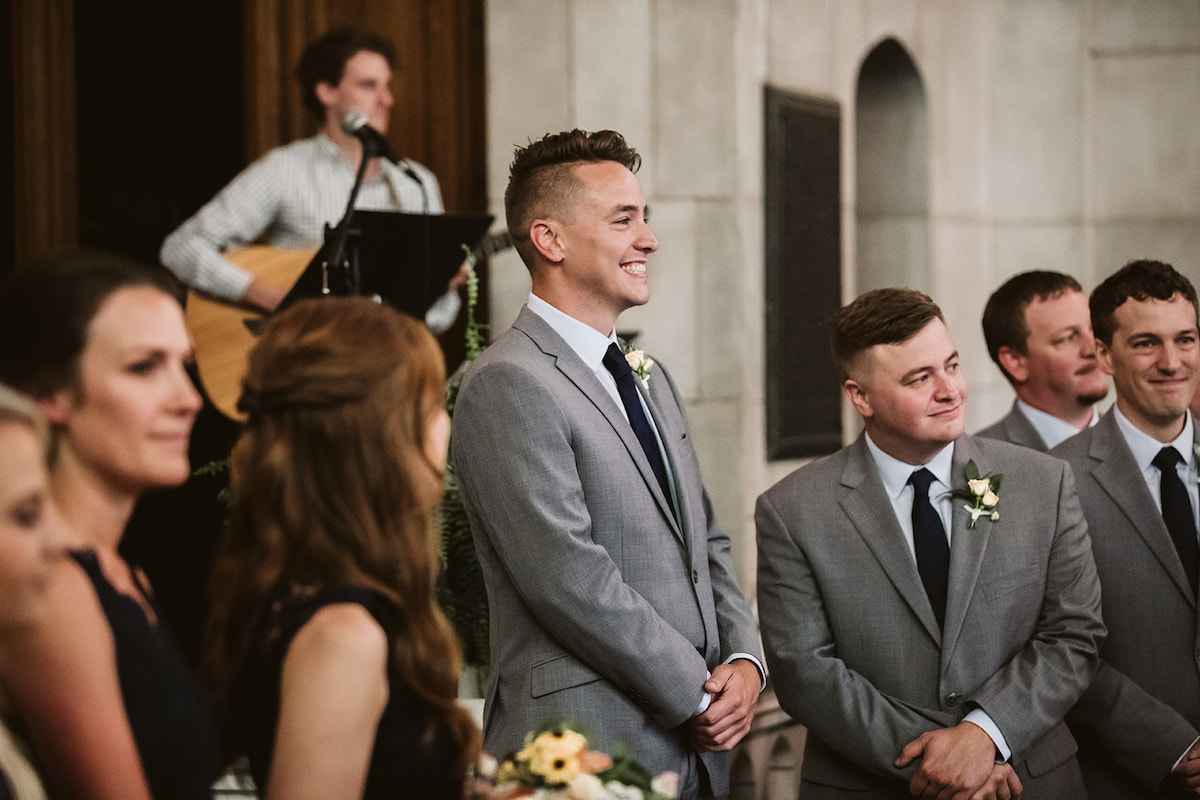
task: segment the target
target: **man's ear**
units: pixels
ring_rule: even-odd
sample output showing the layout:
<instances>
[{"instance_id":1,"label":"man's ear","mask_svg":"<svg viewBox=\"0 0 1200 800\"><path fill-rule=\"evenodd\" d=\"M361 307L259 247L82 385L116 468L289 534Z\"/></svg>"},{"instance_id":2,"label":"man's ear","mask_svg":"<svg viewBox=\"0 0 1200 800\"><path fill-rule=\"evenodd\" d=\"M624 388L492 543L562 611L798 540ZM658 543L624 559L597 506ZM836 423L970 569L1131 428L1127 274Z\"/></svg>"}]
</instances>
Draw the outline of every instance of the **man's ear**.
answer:
<instances>
[{"instance_id":1,"label":"man's ear","mask_svg":"<svg viewBox=\"0 0 1200 800\"><path fill-rule=\"evenodd\" d=\"M334 95L337 89L327 81L320 81L315 84L314 92L319 102L324 106L328 107L333 105L335 101Z\"/></svg>"},{"instance_id":2,"label":"man's ear","mask_svg":"<svg viewBox=\"0 0 1200 800\"><path fill-rule=\"evenodd\" d=\"M997 352L997 358L1004 371L1017 383L1023 383L1028 380L1029 374L1027 357L1009 346L1001 346Z\"/></svg>"},{"instance_id":3,"label":"man's ear","mask_svg":"<svg viewBox=\"0 0 1200 800\"><path fill-rule=\"evenodd\" d=\"M852 403L856 411L865 419L869 418L874 415L869 397L864 386L852 379L846 379L843 384L843 391L845 395Z\"/></svg>"},{"instance_id":4,"label":"man's ear","mask_svg":"<svg viewBox=\"0 0 1200 800\"><path fill-rule=\"evenodd\" d=\"M561 263L566 255L557 227L553 221L540 219L532 221L530 229L530 239L534 246L545 259L553 263Z\"/></svg>"},{"instance_id":5,"label":"man's ear","mask_svg":"<svg viewBox=\"0 0 1200 800\"><path fill-rule=\"evenodd\" d=\"M1105 343L1098 338L1095 338L1095 351L1098 365L1104 373L1110 377L1114 375L1111 350Z\"/></svg>"}]
</instances>

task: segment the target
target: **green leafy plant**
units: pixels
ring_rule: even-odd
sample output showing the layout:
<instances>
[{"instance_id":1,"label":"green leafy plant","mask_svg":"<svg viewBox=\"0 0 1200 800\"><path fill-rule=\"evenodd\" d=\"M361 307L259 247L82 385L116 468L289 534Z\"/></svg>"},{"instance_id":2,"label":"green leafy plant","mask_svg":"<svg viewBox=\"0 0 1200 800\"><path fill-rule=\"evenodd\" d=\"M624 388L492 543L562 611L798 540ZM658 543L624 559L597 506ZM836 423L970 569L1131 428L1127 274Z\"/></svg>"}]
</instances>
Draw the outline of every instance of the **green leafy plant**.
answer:
<instances>
[{"instance_id":1,"label":"green leafy plant","mask_svg":"<svg viewBox=\"0 0 1200 800\"><path fill-rule=\"evenodd\" d=\"M489 621L486 590L452 461L447 462L444 492L438 515L442 565L437 588L438 602L454 627L462 647L465 664L486 668L489 662ZM446 410L452 419L459 389L467 367L483 352L486 326L479 323L475 316L479 287L472 254L465 246L468 267L465 345L465 361L448 379L445 398Z\"/></svg>"}]
</instances>

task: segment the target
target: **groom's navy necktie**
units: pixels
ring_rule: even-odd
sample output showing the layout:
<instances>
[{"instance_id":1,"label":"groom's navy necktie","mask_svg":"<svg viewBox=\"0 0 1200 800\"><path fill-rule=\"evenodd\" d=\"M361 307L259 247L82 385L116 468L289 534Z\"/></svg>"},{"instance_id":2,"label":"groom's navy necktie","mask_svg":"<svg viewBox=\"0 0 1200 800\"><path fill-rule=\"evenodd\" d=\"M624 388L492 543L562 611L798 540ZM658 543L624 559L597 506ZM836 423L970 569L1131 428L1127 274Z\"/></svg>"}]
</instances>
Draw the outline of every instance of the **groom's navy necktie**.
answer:
<instances>
[{"instance_id":1,"label":"groom's navy necktie","mask_svg":"<svg viewBox=\"0 0 1200 800\"><path fill-rule=\"evenodd\" d=\"M1151 463L1160 470L1161 507L1163 517L1189 580L1194 597L1200 576L1200 546L1197 541L1197 533L1190 500L1183 482L1179 477L1176 466L1183 459L1173 446L1162 447Z\"/></svg>"},{"instance_id":2,"label":"groom's navy necktie","mask_svg":"<svg viewBox=\"0 0 1200 800\"><path fill-rule=\"evenodd\" d=\"M944 626L945 608L948 585L949 547L941 518L929 499L929 489L935 478L928 469L923 468L913 472L909 480L914 489L912 516L914 543L918 571L940 628Z\"/></svg>"},{"instance_id":3,"label":"groom's navy necktie","mask_svg":"<svg viewBox=\"0 0 1200 800\"><path fill-rule=\"evenodd\" d=\"M616 343L610 343L603 359L603 364L614 377L619 395L625 408L628 419L669 505L672 501L665 468L654 432L644 412L636 384L636 379L629 365Z\"/></svg>"}]
</instances>

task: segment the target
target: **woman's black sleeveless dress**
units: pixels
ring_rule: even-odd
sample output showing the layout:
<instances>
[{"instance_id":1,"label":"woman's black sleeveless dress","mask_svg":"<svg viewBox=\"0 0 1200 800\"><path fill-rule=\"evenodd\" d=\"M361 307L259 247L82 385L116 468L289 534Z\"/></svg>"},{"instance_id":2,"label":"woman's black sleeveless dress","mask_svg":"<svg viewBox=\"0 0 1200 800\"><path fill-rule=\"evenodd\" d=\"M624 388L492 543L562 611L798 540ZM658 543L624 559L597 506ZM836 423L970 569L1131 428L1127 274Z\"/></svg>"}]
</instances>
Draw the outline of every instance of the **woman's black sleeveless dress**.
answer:
<instances>
[{"instance_id":1,"label":"woman's black sleeveless dress","mask_svg":"<svg viewBox=\"0 0 1200 800\"><path fill-rule=\"evenodd\" d=\"M219 773L219 744L211 699L196 680L151 597L146 596L160 623L152 625L140 605L113 587L101 571L96 555L92 550L71 551L71 555L92 581L114 638L118 675L125 707L152 796L159 800L211 800L211 787Z\"/></svg>"},{"instance_id":2,"label":"woman's black sleeveless dress","mask_svg":"<svg viewBox=\"0 0 1200 800\"><path fill-rule=\"evenodd\" d=\"M369 800L410 797L426 800L461 800L464 786L454 776L454 765L459 752L445 728L438 730L430 746L422 746L421 739L433 709L413 691L396 666L390 651L396 637L391 608L378 593L364 588L344 587L331 589L308 590L296 589L274 603L264 629L257 638L259 647L238 679L234 712L242 746L249 759L252 775L261 792L265 788L271 762L279 710L281 674L288 648L298 631L324 606L336 603L355 603L365 608L386 632L389 643L387 674L389 689L388 700L378 726L363 797Z\"/></svg>"}]
</instances>

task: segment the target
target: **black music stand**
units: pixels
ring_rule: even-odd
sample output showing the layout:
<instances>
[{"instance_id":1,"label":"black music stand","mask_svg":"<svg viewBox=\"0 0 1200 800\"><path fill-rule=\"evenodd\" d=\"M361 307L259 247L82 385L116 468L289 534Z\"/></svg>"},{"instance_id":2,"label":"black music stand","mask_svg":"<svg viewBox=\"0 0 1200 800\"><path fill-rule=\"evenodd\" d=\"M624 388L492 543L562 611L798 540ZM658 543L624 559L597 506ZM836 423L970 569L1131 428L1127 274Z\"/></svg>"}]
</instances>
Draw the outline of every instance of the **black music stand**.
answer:
<instances>
[{"instance_id":1,"label":"black music stand","mask_svg":"<svg viewBox=\"0 0 1200 800\"><path fill-rule=\"evenodd\" d=\"M356 209L346 245L346 257L341 265L327 263L337 229L328 229L325 244L306 268L280 305L280 310L301 298L326 296L377 296L402 311L422 321L427 310L447 289L447 285L465 259L464 245L471 250L482 240L494 220L491 214L469 213L431 215Z\"/></svg>"}]
</instances>

